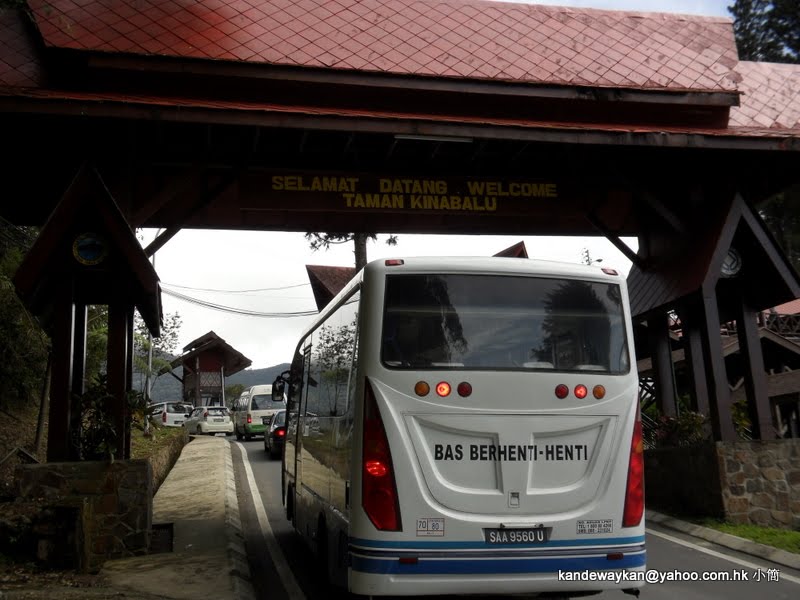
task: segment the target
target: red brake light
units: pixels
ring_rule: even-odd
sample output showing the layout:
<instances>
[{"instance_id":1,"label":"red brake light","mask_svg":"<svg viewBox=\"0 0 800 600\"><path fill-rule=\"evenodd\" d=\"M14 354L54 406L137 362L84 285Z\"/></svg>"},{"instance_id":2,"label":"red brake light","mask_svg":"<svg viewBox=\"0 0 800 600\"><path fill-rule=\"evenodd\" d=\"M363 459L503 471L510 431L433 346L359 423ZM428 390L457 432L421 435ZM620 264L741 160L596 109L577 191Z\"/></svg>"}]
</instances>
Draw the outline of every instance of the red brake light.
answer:
<instances>
[{"instance_id":1,"label":"red brake light","mask_svg":"<svg viewBox=\"0 0 800 600\"><path fill-rule=\"evenodd\" d=\"M565 399L569 392L569 387L564 384L558 384L555 389L555 395L560 399Z\"/></svg>"},{"instance_id":2,"label":"red brake light","mask_svg":"<svg viewBox=\"0 0 800 600\"><path fill-rule=\"evenodd\" d=\"M275 434L279 437L281 437L285 436L286 432L285 429L281 428L275 431Z\"/></svg>"},{"instance_id":3,"label":"red brake light","mask_svg":"<svg viewBox=\"0 0 800 600\"><path fill-rule=\"evenodd\" d=\"M439 396L444 397L448 396L451 391L451 387L449 383L445 382L441 382L436 385L436 392Z\"/></svg>"},{"instance_id":4,"label":"red brake light","mask_svg":"<svg viewBox=\"0 0 800 600\"><path fill-rule=\"evenodd\" d=\"M363 468L362 493L362 505L371 522L378 530L389 531L402 531L396 484L393 471L392 459L387 437L371 384L367 380L365 386L365 397L362 460Z\"/></svg>"},{"instance_id":5,"label":"red brake light","mask_svg":"<svg viewBox=\"0 0 800 600\"><path fill-rule=\"evenodd\" d=\"M388 259L386 260L385 261L385 266L400 266L404 264L404 260L402 259Z\"/></svg>"},{"instance_id":6,"label":"red brake light","mask_svg":"<svg viewBox=\"0 0 800 600\"><path fill-rule=\"evenodd\" d=\"M632 437L629 465L622 525L624 527L632 527L638 525L641 521L644 509L644 464L642 427L638 405Z\"/></svg>"},{"instance_id":7,"label":"red brake light","mask_svg":"<svg viewBox=\"0 0 800 600\"><path fill-rule=\"evenodd\" d=\"M582 399L586 397L588 393L588 390L586 386L582 384L580 384L575 387L574 393L577 398Z\"/></svg>"}]
</instances>

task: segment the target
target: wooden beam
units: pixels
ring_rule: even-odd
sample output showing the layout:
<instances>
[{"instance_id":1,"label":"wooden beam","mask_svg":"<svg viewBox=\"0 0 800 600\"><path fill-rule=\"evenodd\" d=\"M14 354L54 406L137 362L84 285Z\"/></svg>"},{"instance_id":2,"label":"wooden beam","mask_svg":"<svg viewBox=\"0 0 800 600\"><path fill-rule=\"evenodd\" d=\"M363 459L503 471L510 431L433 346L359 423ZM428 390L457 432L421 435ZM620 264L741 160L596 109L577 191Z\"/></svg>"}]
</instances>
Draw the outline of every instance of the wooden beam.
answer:
<instances>
[{"instance_id":1,"label":"wooden beam","mask_svg":"<svg viewBox=\"0 0 800 600\"><path fill-rule=\"evenodd\" d=\"M732 401L731 394L727 381L720 330L720 321L716 297L715 293L710 295L702 294L702 312L703 318L702 333L705 374L708 385L709 399L709 413L715 441L735 441L739 439L733 426L732 415Z\"/></svg>"},{"instance_id":2,"label":"wooden beam","mask_svg":"<svg viewBox=\"0 0 800 600\"><path fill-rule=\"evenodd\" d=\"M702 324L703 320L701 312L696 306L687 305L679 310L683 332L683 349L691 379L690 388L690 393L694 410L705 415L710 415L709 389L707 381L702 337Z\"/></svg>"},{"instance_id":3,"label":"wooden beam","mask_svg":"<svg viewBox=\"0 0 800 600\"><path fill-rule=\"evenodd\" d=\"M125 430L128 426L127 387L127 370L128 360L127 356L128 342L128 314L133 308L121 300L109 305L108 343L107 356L108 391L114 398L114 405L109 407L114 424L114 429L116 434L114 459L127 459L125 445L126 435Z\"/></svg>"},{"instance_id":4,"label":"wooden beam","mask_svg":"<svg viewBox=\"0 0 800 600\"><path fill-rule=\"evenodd\" d=\"M646 265L644 260L621 240L616 234L610 231L594 212L589 212L586 216L590 223L601 233L624 255L641 269L645 269Z\"/></svg>"},{"instance_id":5,"label":"wooden beam","mask_svg":"<svg viewBox=\"0 0 800 600\"><path fill-rule=\"evenodd\" d=\"M775 439L775 430L773 426L763 357L757 321L757 312L748 306L742 297L738 305L737 324L738 336L744 374L744 384L746 392L748 411L752 426L752 434L762 440Z\"/></svg>"},{"instance_id":6,"label":"wooden beam","mask_svg":"<svg viewBox=\"0 0 800 600\"><path fill-rule=\"evenodd\" d=\"M69 429L70 441L70 460L81 460L82 400L85 389L87 341L87 323L88 309L85 304L77 304L74 309L72 371L70 421Z\"/></svg>"},{"instance_id":7,"label":"wooden beam","mask_svg":"<svg viewBox=\"0 0 800 600\"><path fill-rule=\"evenodd\" d=\"M667 315L662 314L648 319L648 337L654 368L654 377L656 385L656 403L662 415L673 417L677 416L676 397L674 381L672 356L671 356Z\"/></svg>"},{"instance_id":8,"label":"wooden beam","mask_svg":"<svg viewBox=\"0 0 800 600\"><path fill-rule=\"evenodd\" d=\"M653 193L645 192L642 197L647 205L677 233L685 235L687 234L687 229L678 217L661 202Z\"/></svg>"},{"instance_id":9,"label":"wooden beam","mask_svg":"<svg viewBox=\"0 0 800 600\"><path fill-rule=\"evenodd\" d=\"M130 223L133 228L138 228L161 209L175 198L185 193L195 185L199 181L202 174L202 169L197 167L186 170L178 175L169 178L165 185L152 197L143 201L137 206L137 210L130 219Z\"/></svg>"},{"instance_id":10,"label":"wooden beam","mask_svg":"<svg viewBox=\"0 0 800 600\"><path fill-rule=\"evenodd\" d=\"M72 454L69 437L73 368L73 356L74 348L73 341L75 317L75 308L72 296L72 283L66 282L60 287L64 288L54 304L52 339L52 371L50 395L47 451L47 462L61 462L71 460Z\"/></svg>"}]
</instances>

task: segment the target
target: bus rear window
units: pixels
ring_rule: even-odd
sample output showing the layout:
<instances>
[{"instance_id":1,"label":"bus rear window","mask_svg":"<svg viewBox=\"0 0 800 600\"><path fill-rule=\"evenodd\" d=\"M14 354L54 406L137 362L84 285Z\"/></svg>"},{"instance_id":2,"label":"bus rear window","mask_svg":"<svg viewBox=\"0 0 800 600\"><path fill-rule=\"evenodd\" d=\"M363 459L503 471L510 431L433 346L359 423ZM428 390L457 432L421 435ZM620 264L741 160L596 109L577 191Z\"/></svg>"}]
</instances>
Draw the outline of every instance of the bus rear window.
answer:
<instances>
[{"instance_id":1,"label":"bus rear window","mask_svg":"<svg viewBox=\"0 0 800 600\"><path fill-rule=\"evenodd\" d=\"M528 370L593 371L614 374L628 373L630 362L626 341L625 316L619 285L607 283L554 278L463 274L398 274L387 276L383 324L381 360L386 367L397 369L448 368Z\"/></svg>"}]
</instances>

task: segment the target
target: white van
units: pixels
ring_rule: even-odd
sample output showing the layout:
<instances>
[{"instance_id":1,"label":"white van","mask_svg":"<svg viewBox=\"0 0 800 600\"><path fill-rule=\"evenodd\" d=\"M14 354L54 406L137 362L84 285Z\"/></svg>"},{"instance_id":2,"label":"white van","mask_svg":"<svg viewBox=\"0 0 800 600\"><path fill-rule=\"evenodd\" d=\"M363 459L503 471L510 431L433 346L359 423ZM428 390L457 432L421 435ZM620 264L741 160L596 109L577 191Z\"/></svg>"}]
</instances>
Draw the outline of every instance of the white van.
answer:
<instances>
[{"instance_id":1,"label":"white van","mask_svg":"<svg viewBox=\"0 0 800 600\"><path fill-rule=\"evenodd\" d=\"M253 435L263 435L265 430L265 420L267 421L279 410L287 408L284 401L273 401L271 384L253 386L243 392L233 405L234 425L234 430L237 440L245 439L250 440Z\"/></svg>"}]
</instances>

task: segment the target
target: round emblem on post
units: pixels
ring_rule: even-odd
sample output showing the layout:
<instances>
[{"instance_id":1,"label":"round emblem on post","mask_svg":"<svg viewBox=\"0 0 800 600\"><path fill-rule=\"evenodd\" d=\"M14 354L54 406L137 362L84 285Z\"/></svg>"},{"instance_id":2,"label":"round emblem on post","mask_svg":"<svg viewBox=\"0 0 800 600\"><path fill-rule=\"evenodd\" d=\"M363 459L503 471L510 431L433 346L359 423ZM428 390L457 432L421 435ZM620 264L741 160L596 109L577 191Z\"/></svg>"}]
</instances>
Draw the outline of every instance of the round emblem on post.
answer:
<instances>
[{"instance_id":1,"label":"round emblem on post","mask_svg":"<svg viewBox=\"0 0 800 600\"><path fill-rule=\"evenodd\" d=\"M721 275L724 277L734 277L740 272L742 265L742 260L740 254L734 248L730 248L721 266Z\"/></svg>"},{"instance_id":2,"label":"round emblem on post","mask_svg":"<svg viewBox=\"0 0 800 600\"><path fill-rule=\"evenodd\" d=\"M78 262L84 265L91 266L101 263L106 257L108 253L108 249L105 240L100 236L94 233L83 233L74 240L72 248L73 255Z\"/></svg>"}]
</instances>

